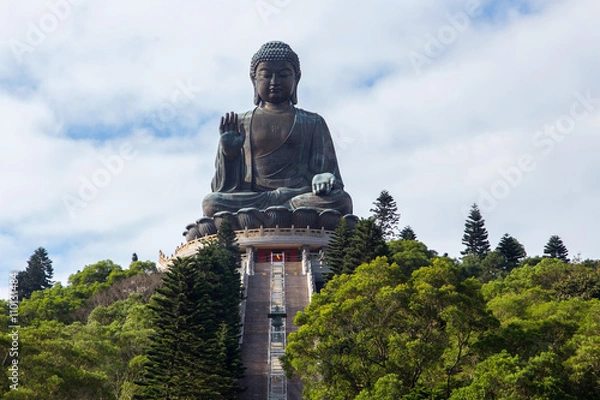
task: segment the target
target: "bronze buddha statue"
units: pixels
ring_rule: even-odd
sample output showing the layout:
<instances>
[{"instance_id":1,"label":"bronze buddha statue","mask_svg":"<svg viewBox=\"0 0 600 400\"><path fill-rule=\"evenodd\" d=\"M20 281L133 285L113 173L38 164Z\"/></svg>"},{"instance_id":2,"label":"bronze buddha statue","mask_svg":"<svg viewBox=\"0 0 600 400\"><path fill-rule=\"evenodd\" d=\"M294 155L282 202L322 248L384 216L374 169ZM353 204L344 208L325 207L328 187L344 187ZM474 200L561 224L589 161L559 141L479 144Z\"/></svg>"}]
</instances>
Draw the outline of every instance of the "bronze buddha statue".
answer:
<instances>
[{"instance_id":1,"label":"bronze buddha statue","mask_svg":"<svg viewBox=\"0 0 600 400\"><path fill-rule=\"evenodd\" d=\"M301 74L298 56L286 43L274 41L264 44L252 58L250 69L250 77L253 83L255 108L240 115L232 112L222 116L219 127L220 139L216 160L216 172L212 182L212 192L203 199L203 213L210 218L219 211L235 212L243 208L254 208L263 210L271 206L284 206L291 210L301 207L309 207L319 210L337 210L343 215L352 213L352 199L344 190L332 139L326 123L320 115L297 108L297 89Z\"/></svg>"}]
</instances>

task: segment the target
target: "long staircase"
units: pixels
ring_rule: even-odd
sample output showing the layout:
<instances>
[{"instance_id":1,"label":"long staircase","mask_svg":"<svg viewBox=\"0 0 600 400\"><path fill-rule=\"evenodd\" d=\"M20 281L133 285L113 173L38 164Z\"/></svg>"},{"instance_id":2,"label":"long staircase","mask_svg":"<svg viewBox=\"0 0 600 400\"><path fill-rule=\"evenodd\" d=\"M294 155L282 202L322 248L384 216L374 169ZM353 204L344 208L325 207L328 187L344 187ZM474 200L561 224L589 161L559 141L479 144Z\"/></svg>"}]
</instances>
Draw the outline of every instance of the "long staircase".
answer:
<instances>
[{"instance_id":1,"label":"long staircase","mask_svg":"<svg viewBox=\"0 0 600 400\"><path fill-rule=\"evenodd\" d=\"M309 304L309 299L306 275L302 275L302 262L285 262L283 255L274 252L269 263L254 263L254 275L248 276L242 348L242 360L246 368L245 377L240 383L247 389L237 398L241 400L301 400L302 384L298 379L287 380L278 358L284 354L287 334L299 328L292 323L296 313L304 309Z\"/></svg>"}]
</instances>

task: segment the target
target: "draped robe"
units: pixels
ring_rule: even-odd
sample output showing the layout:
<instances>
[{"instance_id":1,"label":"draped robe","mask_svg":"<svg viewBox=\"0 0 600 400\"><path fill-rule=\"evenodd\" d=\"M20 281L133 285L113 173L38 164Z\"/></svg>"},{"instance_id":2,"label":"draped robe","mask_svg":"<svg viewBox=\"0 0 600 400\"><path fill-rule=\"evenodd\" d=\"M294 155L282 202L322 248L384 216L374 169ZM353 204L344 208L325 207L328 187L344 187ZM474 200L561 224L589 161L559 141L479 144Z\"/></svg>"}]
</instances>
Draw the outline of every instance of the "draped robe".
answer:
<instances>
[{"instance_id":1,"label":"draped robe","mask_svg":"<svg viewBox=\"0 0 600 400\"><path fill-rule=\"evenodd\" d=\"M259 157L255 156L252 147L252 121L254 110L249 111L240 116L238 124L240 133L245 139L238 155L232 159L227 159L220 144L215 162L216 172L212 182L212 193L206 196L203 202L204 215L211 216L220 211L236 211L242 208L252 207L262 209L275 205L282 205L292 209L300 207L312 207L320 210L335 209L344 214L352 214L352 200L344 190L331 135L323 118L318 114L295 108L295 116L292 128L280 145L270 152ZM312 180L315 175L327 172L333 174L337 180L329 195L313 195L312 190Z\"/></svg>"}]
</instances>

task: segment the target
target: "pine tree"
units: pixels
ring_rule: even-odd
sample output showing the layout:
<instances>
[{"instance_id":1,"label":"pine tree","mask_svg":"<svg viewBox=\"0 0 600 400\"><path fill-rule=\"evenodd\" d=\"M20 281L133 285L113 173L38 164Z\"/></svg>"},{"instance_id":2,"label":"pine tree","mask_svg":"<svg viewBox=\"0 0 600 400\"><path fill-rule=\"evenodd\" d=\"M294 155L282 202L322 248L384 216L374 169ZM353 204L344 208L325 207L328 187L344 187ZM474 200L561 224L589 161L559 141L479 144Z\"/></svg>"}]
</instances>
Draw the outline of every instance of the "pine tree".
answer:
<instances>
[{"instance_id":1,"label":"pine tree","mask_svg":"<svg viewBox=\"0 0 600 400\"><path fill-rule=\"evenodd\" d=\"M503 267L506 272L509 272L518 265L521 260L526 257L526 253L523 245L516 239L506 233L501 239L496 249L504 257L505 261Z\"/></svg>"},{"instance_id":2,"label":"pine tree","mask_svg":"<svg viewBox=\"0 0 600 400\"><path fill-rule=\"evenodd\" d=\"M558 235L552 235L548 241L544 248L544 256L552 258L557 258L565 262L569 262L568 255L568 251L562 240Z\"/></svg>"},{"instance_id":3,"label":"pine tree","mask_svg":"<svg viewBox=\"0 0 600 400\"><path fill-rule=\"evenodd\" d=\"M352 230L348 224L346 219L342 218L330 238L324 257L325 264L330 268L331 272L324 277L326 281L330 280L333 276L338 275L343 273L342 270L344 258L347 252L352 236Z\"/></svg>"},{"instance_id":4,"label":"pine tree","mask_svg":"<svg viewBox=\"0 0 600 400\"><path fill-rule=\"evenodd\" d=\"M241 261L241 257L238 244L237 243L237 237L235 233L229 220L226 217L222 222L219 230L217 234L217 241L223 248L231 258L229 262L234 264L239 267Z\"/></svg>"},{"instance_id":5,"label":"pine tree","mask_svg":"<svg viewBox=\"0 0 600 400\"><path fill-rule=\"evenodd\" d=\"M350 274L361 264L370 262L379 256L383 256L387 255L388 251L387 245L384 239L382 230L373 217L366 219L360 219L355 226L351 239L342 262L341 273Z\"/></svg>"},{"instance_id":6,"label":"pine tree","mask_svg":"<svg viewBox=\"0 0 600 400\"><path fill-rule=\"evenodd\" d=\"M476 255L482 259L485 257L490 250L490 244L488 240L488 233L485 227L485 222L477 205L473 203L469 216L465 223L465 228L462 242L466 247L466 249L460 253L464 255L472 254Z\"/></svg>"},{"instance_id":7,"label":"pine tree","mask_svg":"<svg viewBox=\"0 0 600 400\"><path fill-rule=\"evenodd\" d=\"M220 273L223 278L221 282L222 287L221 291L224 295L220 296L221 304L217 306L222 310L226 310L220 330L218 343L225 356L225 363L229 376L236 378L241 378L243 374L243 366L241 362L241 350L239 344L242 324L239 305L243 298L243 289L241 285L241 278L240 274L241 262L241 255L237 241L237 237L229 221L226 218L221 225L217 235L217 245L214 249L221 254L223 261L223 268Z\"/></svg>"},{"instance_id":8,"label":"pine tree","mask_svg":"<svg viewBox=\"0 0 600 400\"><path fill-rule=\"evenodd\" d=\"M51 280L53 276L52 260L49 259L48 254L45 248L39 246L29 258L27 267L24 271L20 271L17 275L18 285L18 294L20 299L29 298L34 291L41 290L52 287L53 283Z\"/></svg>"},{"instance_id":9,"label":"pine tree","mask_svg":"<svg viewBox=\"0 0 600 400\"><path fill-rule=\"evenodd\" d=\"M405 226L400 233L400 238L404 240L417 240L417 237L414 231L410 226Z\"/></svg>"},{"instance_id":10,"label":"pine tree","mask_svg":"<svg viewBox=\"0 0 600 400\"><path fill-rule=\"evenodd\" d=\"M397 237L397 225L400 218L400 215L395 201L387 190L382 190L379 196L373 204L375 207L370 210L375 218L378 226L382 229L384 240L391 240Z\"/></svg>"},{"instance_id":11,"label":"pine tree","mask_svg":"<svg viewBox=\"0 0 600 400\"><path fill-rule=\"evenodd\" d=\"M150 307L154 312L153 323L155 332L152 336L150 347L147 352L144 380L138 383L140 390L136 399L174 399L193 398L234 399L240 390L237 379L241 377L243 370L239 348L240 324L239 304L241 289L238 265L232 262L235 258L225 244L217 243L207 243L194 257L177 258L164 277L163 286L152 299ZM223 237L229 237L225 231Z\"/></svg>"}]
</instances>

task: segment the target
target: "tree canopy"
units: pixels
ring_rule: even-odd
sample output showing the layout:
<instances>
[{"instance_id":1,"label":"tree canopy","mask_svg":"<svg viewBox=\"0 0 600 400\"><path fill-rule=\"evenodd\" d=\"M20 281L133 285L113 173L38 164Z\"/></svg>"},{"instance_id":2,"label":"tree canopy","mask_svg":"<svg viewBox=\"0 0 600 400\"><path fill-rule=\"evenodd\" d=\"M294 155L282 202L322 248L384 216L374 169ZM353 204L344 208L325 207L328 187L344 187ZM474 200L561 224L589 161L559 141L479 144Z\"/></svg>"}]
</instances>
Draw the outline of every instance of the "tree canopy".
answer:
<instances>
[{"instance_id":1,"label":"tree canopy","mask_svg":"<svg viewBox=\"0 0 600 400\"><path fill-rule=\"evenodd\" d=\"M379 256L383 256L387 254L387 246L383 237L383 233L376 221L374 217L366 219L360 219L357 223L354 229L350 229L345 220L342 219L332 236L325 254L325 260L331 270L328 279L340 274L351 274L360 264L368 262Z\"/></svg>"},{"instance_id":2,"label":"tree canopy","mask_svg":"<svg viewBox=\"0 0 600 400\"><path fill-rule=\"evenodd\" d=\"M316 295L306 310L297 316L295 322L301 326L298 332L290 334L286 357L286 366L289 373L297 373L303 378L306 398L371 399L383 391L389 399L398 399L425 393L429 396L446 394L469 378L463 372L474 360L474 345L487 328L498 324L486 309L484 300L479 291L480 285L475 279L460 282L457 267L449 259L437 258L428 266L417 269L408 278L396 264L389 264L387 258L378 258L371 263L361 265L353 275L342 275L333 279L320 294Z\"/></svg>"},{"instance_id":3,"label":"tree canopy","mask_svg":"<svg viewBox=\"0 0 600 400\"><path fill-rule=\"evenodd\" d=\"M36 249L27 262L27 267L24 271L20 271L17 275L18 287L18 295L20 299L30 298L33 292L50 288L53 284L52 280L53 274L52 260L48 256L46 249L42 247Z\"/></svg>"},{"instance_id":4,"label":"tree canopy","mask_svg":"<svg viewBox=\"0 0 600 400\"><path fill-rule=\"evenodd\" d=\"M370 211L375 219L377 224L382 231L385 240L389 240L394 239L397 235L397 225L400 218L396 202L389 192L386 190L382 190L374 203L373 202L374 208L370 209Z\"/></svg>"},{"instance_id":5,"label":"tree canopy","mask_svg":"<svg viewBox=\"0 0 600 400\"><path fill-rule=\"evenodd\" d=\"M519 263L526 255L525 249L523 245L516 239L506 233L501 239L496 249L504 258L504 270L509 271L516 267Z\"/></svg>"},{"instance_id":6,"label":"tree canopy","mask_svg":"<svg viewBox=\"0 0 600 400\"><path fill-rule=\"evenodd\" d=\"M550 400L599 399L600 391L600 260L568 258L568 249L557 235L552 236L544 249L544 256L527 256L521 242L506 233L492 252L483 218L474 204L462 237L466 248L461 260L439 255L420 241L408 226L399 237L386 241L376 218L360 219L352 230L344 218L333 234L324 259L333 272L321 292L314 295L309 306L295 317L300 330L290 335L283 363L288 374L301 377L306 399L367 400L475 399ZM241 390L238 380L243 374L239 347L241 286L239 272L240 254L235 235L228 221L224 221L217 235L192 257L176 259L168 273L158 271L153 262L134 259L126 269L107 259L85 266L70 276L68 286L52 282L55 267L44 248L38 248L29 259L26 269L17 274L20 287L18 349L14 348L11 313L15 305L0 299L0 352L4 374L0 398L10 400L182 399L186 398L235 399ZM9 378L14 352L18 351L19 390L11 390Z\"/></svg>"},{"instance_id":7,"label":"tree canopy","mask_svg":"<svg viewBox=\"0 0 600 400\"><path fill-rule=\"evenodd\" d=\"M549 239L547 243L544 248L544 256L553 258L557 258L563 261L567 262L569 261L568 256L568 251L561 238L556 235L552 235Z\"/></svg>"},{"instance_id":8,"label":"tree canopy","mask_svg":"<svg viewBox=\"0 0 600 400\"><path fill-rule=\"evenodd\" d=\"M75 399L115 399L130 400L135 388L133 381L140 378L144 350L151 330L149 323L149 311L146 306L147 300L144 296L151 280L145 280L140 288L129 287L127 294L119 300L114 298L103 305L98 304L84 314L78 315L79 311L87 308L95 297L112 289L122 282L144 276L160 279L160 274L152 272L148 275L138 270L124 270L117 266L124 276L130 275L120 280L113 280L114 286L104 281L105 286L92 288L86 284L63 286L59 283L45 289L33 292L30 298L22 300L19 307L19 335L18 358L21 371L18 390L12 390L6 385L8 378L0 388L0 398L5 399L45 399L52 400ZM5 375L11 360L9 354L12 344L8 339L9 322L2 319L0 323L0 353L4 354ZM151 269L156 270L153 262L140 262ZM3 309L8 310L8 303L2 302ZM2 318L9 318L6 312Z\"/></svg>"},{"instance_id":9,"label":"tree canopy","mask_svg":"<svg viewBox=\"0 0 600 400\"><path fill-rule=\"evenodd\" d=\"M151 321L155 331L151 336L145 367L144 379L137 382L142 388L133 398L146 400L155 399L209 398L214 399L235 399L237 393L241 391L237 378L241 377L243 372L239 347L241 328L239 305L242 292L239 271L239 251L235 243L235 235L228 224L223 223L217 241L205 244L194 257L177 258L164 277L164 284L152 299L149 307L153 314Z\"/></svg>"},{"instance_id":10,"label":"tree canopy","mask_svg":"<svg viewBox=\"0 0 600 400\"><path fill-rule=\"evenodd\" d=\"M482 216L478 207L477 204L473 204L471 208L470 213L465 223L464 234L462 240L462 244L466 246L465 250L460 253L465 255L474 254L482 259L487 255L490 250L490 244L488 238L488 233L485 227L485 221Z\"/></svg>"},{"instance_id":11,"label":"tree canopy","mask_svg":"<svg viewBox=\"0 0 600 400\"><path fill-rule=\"evenodd\" d=\"M401 230L400 235L399 235L401 239L408 240L417 240L417 237L414 231L411 226L406 226Z\"/></svg>"},{"instance_id":12,"label":"tree canopy","mask_svg":"<svg viewBox=\"0 0 600 400\"><path fill-rule=\"evenodd\" d=\"M500 251L491 252L482 260L476 255L465 256L461 264L446 257L439 257L418 241L399 240L388 243L390 258L381 257L360 266L353 273L335 276L295 320L301 329L290 335L284 364L288 374L299 376L304 383L304 398L357 399L433 399L537 399L592 399L600 397L600 339L600 273L597 262L570 264L557 258L527 259L514 268L496 276L486 275L483 268L500 270L505 258ZM466 261L481 267L477 276L466 276Z\"/></svg>"}]
</instances>

